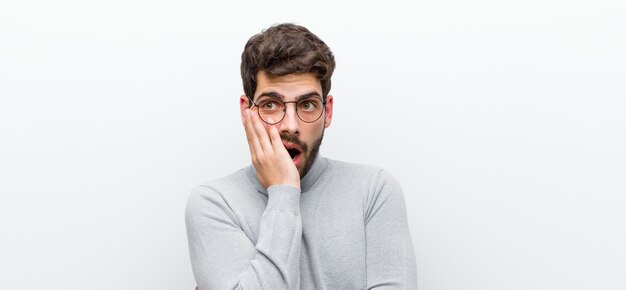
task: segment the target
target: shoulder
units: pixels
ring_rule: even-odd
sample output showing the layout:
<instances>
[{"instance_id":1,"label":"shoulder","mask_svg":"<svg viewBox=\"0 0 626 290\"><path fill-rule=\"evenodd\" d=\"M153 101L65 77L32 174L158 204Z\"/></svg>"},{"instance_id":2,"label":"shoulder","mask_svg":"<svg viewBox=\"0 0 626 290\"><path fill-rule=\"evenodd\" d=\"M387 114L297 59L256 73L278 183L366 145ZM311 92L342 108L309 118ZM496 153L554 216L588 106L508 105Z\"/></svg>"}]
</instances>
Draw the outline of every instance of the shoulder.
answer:
<instances>
[{"instance_id":1,"label":"shoulder","mask_svg":"<svg viewBox=\"0 0 626 290\"><path fill-rule=\"evenodd\" d=\"M253 180L255 180L250 165L246 167L242 168L235 172L225 176L209 181L203 183L198 186L198 188L207 188L212 189L219 192L227 191L231 191L247 185L251 185Z\"/></svg>"},{"instance_id":2,"label":"shoulder","mask_svg":"<svg viewBox=\"0 0 626 290\"><path fill-rule=\"evenodd\" d=\"M254 184L249 181L249 168L245 167L229 175L203 183L193 188L189 193L186 206L186 215L196 215L211 209L217 209L226 210L230 209L229 200L244 192L249 192L249 189L254 189Z\"/></svg>"},{"instance_id":3,"label":"shoulder","mask_svg":"<svg viewBox=\"0 0 626 290\"><path fill-rule=\"evenodd\" d=\"M329 160L331 164L329 172L346 184L352 187L358 187L363 200L367 219L382 207L392 207L398 209L404 209L404 195L402 187L396 178L387 170L382 167L370 165L331 160Z\"/></svg>"},{"instance_id":4,"label":"shoulder","mask_svg":"<svg viewBox=\"0 0 626 290\"><path fill-rule=\"evenodd\" d=\"M341 177L346 177L354 181L358 180L367 184L373 187L382 186L386 184L392 183L395 185L399 186L399 183L391 173L383 167L365 164L347 162L328 159L330 164L331 173Z\"/></svg>"},{"instance_id":5,"label":"shoulder","mask_svg":"<svg viewBox=\"0 0 626 290\"><path fill-rule=\"evenodd\" d=\"M327 159L332 170L341 172L350 173L360 176L367 175L374 173L382 169L381 167L365 164L348 162L331 159Z\"/></svg>"}]
</instances>

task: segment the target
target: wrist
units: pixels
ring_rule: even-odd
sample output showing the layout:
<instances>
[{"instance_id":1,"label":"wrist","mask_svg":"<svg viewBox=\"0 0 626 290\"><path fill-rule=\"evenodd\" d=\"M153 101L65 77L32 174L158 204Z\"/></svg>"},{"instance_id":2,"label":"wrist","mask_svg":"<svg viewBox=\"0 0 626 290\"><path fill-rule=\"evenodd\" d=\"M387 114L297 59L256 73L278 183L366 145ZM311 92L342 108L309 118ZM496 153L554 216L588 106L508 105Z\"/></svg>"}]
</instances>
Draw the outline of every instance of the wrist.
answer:
<instances>
[{"instance_id":1,"label":"wrist","mask_svg":"<svg viewBox=\"0 0 626 290\"><path fill-rule=\"evenodd\" d=\"M300 188L290 185L284 184L279 185L273 185L267 188L268 200L267 209L272 210L279 210L292 212L296 215L300 215L300 198L301 192Z\"/></svg>"}]
</instances>

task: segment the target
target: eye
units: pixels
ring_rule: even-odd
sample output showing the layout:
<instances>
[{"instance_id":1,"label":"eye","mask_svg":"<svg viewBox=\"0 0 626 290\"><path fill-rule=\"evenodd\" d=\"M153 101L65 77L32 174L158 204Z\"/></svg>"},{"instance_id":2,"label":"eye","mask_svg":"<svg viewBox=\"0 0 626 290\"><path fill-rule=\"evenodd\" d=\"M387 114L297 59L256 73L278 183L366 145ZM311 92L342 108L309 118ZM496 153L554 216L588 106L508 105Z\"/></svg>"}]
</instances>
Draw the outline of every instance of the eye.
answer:
<instances>
[{"instance_id":1,"label":"eye","mask_svg":"<svg viewBox=\"0 0 626 290\"><path fill-rule=\"evenodd\" d=\"M315 111L318 106L317 102L314 100L302 100L299 105L300 109L307 111Z\"/></svg>"},{"instance_id":2,"label":"eye","mask_svg":"<svg viewBox=\"0 0 626 290\"><path fill-rule=\"evenodd\" d=\"M262 110L271 111L277 110L280 108L280 104L276 101L272 100L265 100L260 103L259 106Z\"/></svg>"}]
</instances>

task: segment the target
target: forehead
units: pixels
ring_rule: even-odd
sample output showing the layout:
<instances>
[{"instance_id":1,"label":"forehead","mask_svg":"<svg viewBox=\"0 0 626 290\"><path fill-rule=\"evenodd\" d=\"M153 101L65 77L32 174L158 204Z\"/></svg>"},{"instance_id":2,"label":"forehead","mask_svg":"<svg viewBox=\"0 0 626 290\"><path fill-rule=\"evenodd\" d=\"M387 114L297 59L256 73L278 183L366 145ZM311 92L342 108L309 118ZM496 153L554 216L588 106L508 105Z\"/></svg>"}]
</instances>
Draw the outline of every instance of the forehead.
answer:
<instances>
[{"instance_id":1,"label":"forehead","mask_svg":"<svg viewBox=\"0 0 626 290\"><path fill-rule=\"evenodd\" d=\"M257 88L255 94L255 98L260 95L266 93L276 93L283 96L287 99L293 99L303 94L312 92L316 92L321 96L322 94L320 82L313 73L293 74L284 76L270 77L266 75L262 70L257 73Z\"/></svg>"}]
</instances>

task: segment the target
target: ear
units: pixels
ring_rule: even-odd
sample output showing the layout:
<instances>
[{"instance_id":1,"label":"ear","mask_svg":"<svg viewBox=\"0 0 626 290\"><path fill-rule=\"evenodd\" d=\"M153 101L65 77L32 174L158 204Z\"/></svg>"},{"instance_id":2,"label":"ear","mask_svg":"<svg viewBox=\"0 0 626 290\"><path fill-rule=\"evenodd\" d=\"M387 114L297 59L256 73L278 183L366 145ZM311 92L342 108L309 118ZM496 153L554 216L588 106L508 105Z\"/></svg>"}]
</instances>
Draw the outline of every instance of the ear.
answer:
<instances>
[{"instance_id":1,"label":"ear","mask_svg":"<svg viewBox=\"0 0 626 290\"><path fill-rule=\"evenodd\" d=\"M326 98L325 113L325 128L328 128L330 125L332 120L333 112L333 106L334 102L333 97L332 95L328 95Z\"/></svg>"},{"instance_id":2,"label":"ear","mask_svg":"<svg viewBox=\"0 0 626 290\"><path fill-rule=\"evenodd\" d=\"M241 95L240 100L240 110L242 121L243 124L244 120L244 116L245 110L249 108L250 106L248 97L245 95Z\"/></svg>"}]
</instances>

